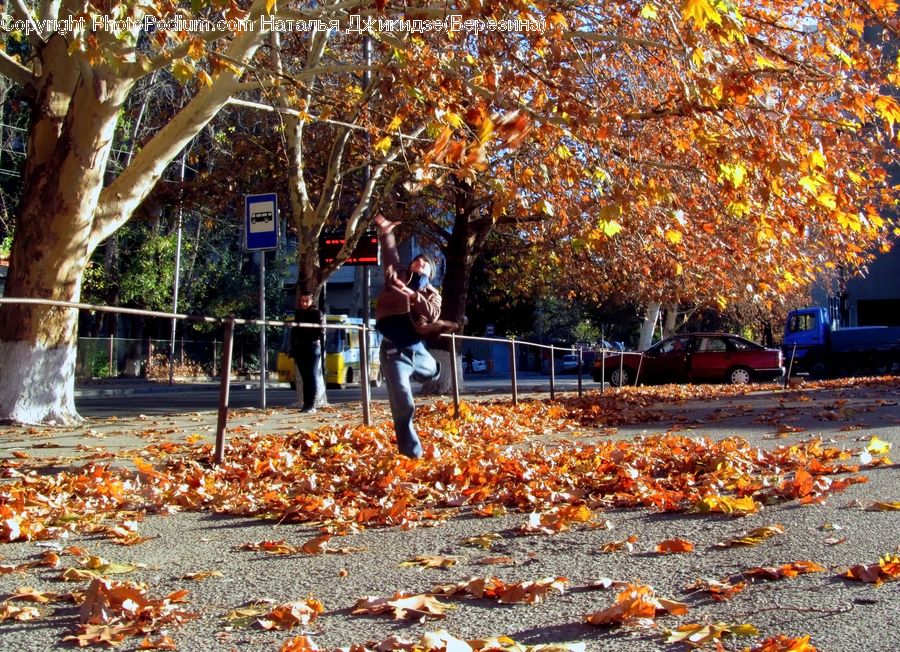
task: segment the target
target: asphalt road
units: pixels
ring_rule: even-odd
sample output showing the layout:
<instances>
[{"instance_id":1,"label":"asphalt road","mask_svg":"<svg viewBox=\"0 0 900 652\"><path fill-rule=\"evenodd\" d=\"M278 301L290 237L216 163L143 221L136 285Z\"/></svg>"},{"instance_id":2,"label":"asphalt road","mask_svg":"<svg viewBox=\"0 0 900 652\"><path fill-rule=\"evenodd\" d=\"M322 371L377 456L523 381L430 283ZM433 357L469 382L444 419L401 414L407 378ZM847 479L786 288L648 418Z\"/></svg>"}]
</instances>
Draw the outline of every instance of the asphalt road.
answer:
<instances>
[{"instance_id":1,"label":"asphalt road","mask_svg":"<svg viewBox=\"0 0 900 652\"><path fill-rule=\"evenodd\" d=\"M177 384L173 386L141 382L111 381L107 383L80 386L76 388L75 404L79 414L85 417L160 415L194 411L218 410L219 388L214 384ZM511 392L510 378L479 376L467 377L461 396L507 394ZM229 407L233 409L256 408L262 406L258 382L233 382L230 389ZM276 408L289 406L297 401L296 392L282 384L266 388L266 407ZM520 373L518 379L519 391L526 393L541 391L549 393L549 376L532 373ZM361 402L361 388L357 385L341 389L327 389L328 401L335 406ZM555 378L555 390L569 394L577 391L577 376L567 374ZM386 387L371 388L371 400L387 401ZM587 377L583 377L583 390L597 389L600 385Z\"/></svg>"}]
</instances>

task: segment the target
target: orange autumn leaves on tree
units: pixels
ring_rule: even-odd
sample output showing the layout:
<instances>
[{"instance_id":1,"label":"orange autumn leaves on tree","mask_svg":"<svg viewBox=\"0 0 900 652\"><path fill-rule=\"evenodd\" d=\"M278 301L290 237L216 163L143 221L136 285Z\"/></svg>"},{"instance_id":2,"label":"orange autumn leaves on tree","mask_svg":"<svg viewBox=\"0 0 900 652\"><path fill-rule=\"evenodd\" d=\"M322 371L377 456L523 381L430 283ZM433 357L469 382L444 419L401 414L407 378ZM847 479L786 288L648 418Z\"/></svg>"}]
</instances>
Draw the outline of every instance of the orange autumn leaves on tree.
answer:
<instances>
[{"instance_id":1,"label":"orange autumn leaves on tree","mask_svg":"<svg viewBox=\"0 0 900 652\"><path fill-rule=\"evenodd\" d=\"M859 267L873 248L885 247L898 228L881 212L897 198L884 170L896 140L897 102L882 90L899 78L896 61L882 55L897 27L897 15L879 9L877 16L888 28L862 33L873 16L867 7L851 2L837 11L821 3L768 2L721 5L698 0L678 6L648 3L638 16L634 7L611 4L565 14L567 25L562 34L546 34L547 52L537 48L527 63L554 79L556 86L538 97L555 111L555 119L537 120L533 147L543 149L544 165L520 153L508 170L498 166L529 212L550 217L527 233L538 244L531 258L515 250L497 263L498 286L507 278L530 293L535 286L591 296L697 303L726 309L740 304L770 311L806 288L816 274ZM687 5L708 7L714 19ZM543 142L556 127L565 135Z\"/></svg>"}]
</instances>

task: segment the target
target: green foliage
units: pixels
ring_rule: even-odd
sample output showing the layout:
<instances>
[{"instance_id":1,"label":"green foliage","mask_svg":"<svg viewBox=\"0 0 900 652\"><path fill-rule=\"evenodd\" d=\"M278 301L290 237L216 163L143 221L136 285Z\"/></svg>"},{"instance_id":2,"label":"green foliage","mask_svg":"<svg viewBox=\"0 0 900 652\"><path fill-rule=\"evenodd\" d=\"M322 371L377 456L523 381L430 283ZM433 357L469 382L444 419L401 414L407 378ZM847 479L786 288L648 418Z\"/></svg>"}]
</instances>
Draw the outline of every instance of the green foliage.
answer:
<instances>
[{"instance_id":1,"label":"green foliage","mask_svg":"<svg viewBox=\"0 0 900 652\"><path fill-rule=\"evenodd\" d=\"M151 310L166 310L171 307L177 240L176 233L164 235L149 233L145 241L139 244L130 260L130 264L122 267L122 273L120 283L120 296L123 303L129 305L138 305Z\"/></svg>"},{"instance_id":2,"label":"green foliage","mask_svg":"<svg viewBox=\"0 0 900 652\"><path fill-rule=\"evenodd\" d=\"M577 342L586 342L591 343L595 342L601 338L601 332L589 319L583 319L575 325L572 331L573 338Z\"/></svg>"},{"instance_id":3,"label":"green foliage","mask_svg":"<svg viewBox=\"0 0 900 652\"><path fill-rule=\"evenodd\" d=\"M0 242L0 258L8 258L11 250L13 238L13 233L9 232Z\"/></svg>"}]
</instances>

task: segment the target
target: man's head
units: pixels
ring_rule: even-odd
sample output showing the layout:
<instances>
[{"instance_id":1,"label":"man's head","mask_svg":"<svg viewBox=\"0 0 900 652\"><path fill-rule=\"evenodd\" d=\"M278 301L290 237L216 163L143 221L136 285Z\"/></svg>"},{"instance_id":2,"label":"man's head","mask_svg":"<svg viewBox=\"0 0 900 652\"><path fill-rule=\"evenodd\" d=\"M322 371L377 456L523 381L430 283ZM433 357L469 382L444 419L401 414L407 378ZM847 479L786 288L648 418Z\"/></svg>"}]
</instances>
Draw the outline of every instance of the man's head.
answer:
<instances>
[{"instance_id":1,"label":"man's head","mask_svg":"<svg viewBox=\"0 0 900 652\"><path fill-rule=\"evenodd\" d=\"M430 257L424 254L419 254L411 261L410 270L414 273L420 274L426 277L430 280L433 280L435 273L435 267Z\"/></svg>"},{"instance_id":2,"label":"man's head","mask_svg":"<svg viewBox=\"0 0 900 652\"><path fill-rule=\"evenodd\" d=\"M311 293L307 292L302 292L298 297L297 304L299 308L304 309L308 309L312 307L313 303L313 297Z\"/></svg>"}]
</instances>

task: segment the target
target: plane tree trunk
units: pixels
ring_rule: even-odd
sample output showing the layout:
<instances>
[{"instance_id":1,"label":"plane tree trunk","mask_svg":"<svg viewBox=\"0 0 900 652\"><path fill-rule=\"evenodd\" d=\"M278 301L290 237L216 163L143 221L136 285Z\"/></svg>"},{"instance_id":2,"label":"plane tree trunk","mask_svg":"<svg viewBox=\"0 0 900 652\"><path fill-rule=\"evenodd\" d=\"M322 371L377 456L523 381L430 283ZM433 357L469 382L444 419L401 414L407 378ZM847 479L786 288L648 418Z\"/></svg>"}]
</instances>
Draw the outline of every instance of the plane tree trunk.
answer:
<instances>
[{"instance_id":1,"label":"plane tree trunk","mask_svg":"<svg viewBox=\"0 0 900 652\"><path fill-rule=\"evenodd\" d=\"M209 122L239 87L241 71L237 66L221 72L146 144L113 182L104 188L107 160L112 147L119 113L139 78L172 61L163 54L153 62L137 61L134 51L114 64L88 62L83 53L69 50L67 41L59 33L33 43L36 51L29 68L0 55L0 71L23 86L30 98L31 120L22 195L17 214L16 232L12 247L5 296L79 302L84 271L94 249L126 222L188 141ZM0 420L22 423L72 423L80 420L74 405L74 380L78 315L76 309L16 304L0 306L0 369L7 381L0 384ZM231 61L248 61L264 37L257 29L237 35L225 48ZM255 16L265 10L265 0L257 0L251 12Z\"/></svg>"},{"instance_id":2,"label":"plane tree trunk","mask_svg":"<svg viewBox=\"0 0 900 652\"><path fill-rule=\"evenodd\" d=\"M475 196L474 188L469 182L453 177L454 222L444 249L446 268L443 279L441 319L461 324L458 334L463 334L471 270L494 224L491 214L484 215L482 210L486 201ZM438 379L423 384L422 394L448 394L451 389L450 343L448 338L441 338L432 343L431 350L442 367L442 372Z\"/></svg>"}]
</instances>

